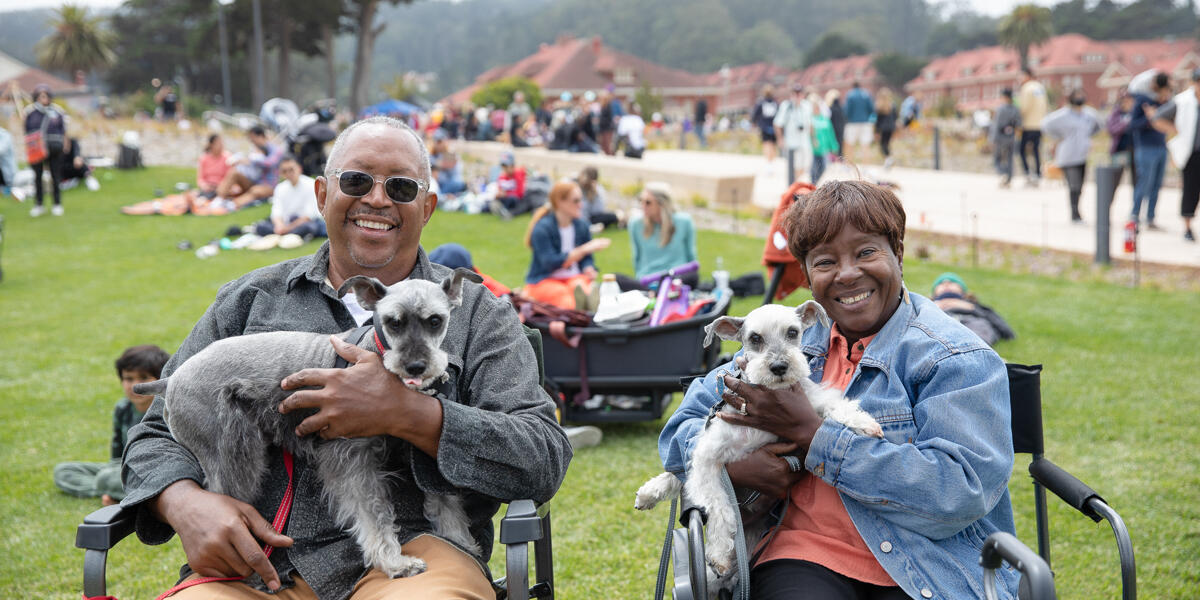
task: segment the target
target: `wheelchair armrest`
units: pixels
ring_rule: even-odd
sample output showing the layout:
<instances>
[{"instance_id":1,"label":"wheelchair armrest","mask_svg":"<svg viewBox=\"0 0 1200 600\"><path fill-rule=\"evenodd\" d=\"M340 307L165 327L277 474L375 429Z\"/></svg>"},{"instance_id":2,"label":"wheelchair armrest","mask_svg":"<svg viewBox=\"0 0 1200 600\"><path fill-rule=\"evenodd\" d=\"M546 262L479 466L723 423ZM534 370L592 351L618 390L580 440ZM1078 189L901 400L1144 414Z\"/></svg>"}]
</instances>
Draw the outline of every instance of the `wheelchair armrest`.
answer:
<instances>
[{"instance_id":1,"label":"wheelchair armrest","mask_svg":"<svg viewBox=\"0 0 1200 600\"><path fill-rule=\"evenodd\" d=\"M984 569L984 585L985 597L989 600L994 600L998 597L995 588L995 571L1000 568L1003 562L1007 562L1015 567L1022 575L1018 597L1024 600L1054 600L1056 596L1052 572L1047 564L1042 558L1012 535L1005 532L996 532L987 537L981 552L980 562Z\"/></svg>"},{"instance_id":2,"label":"wheelchair armrest","mask_svg":"<svg viewBox=\"0 0 1200 600\"><path fill-rule=\"evenodd\" d=\"M111 548L134 531L136 520L135 511L123 509L120 505L114 505L101 508L86 516L82 524L77 528L76 547L93 550L107 550Z\"/></svg>"},{"instance_id":3,"label":"wheelchair armrest","mask_svg":"<svg viewBox=\"0 0 1200 600\"><path fill-rule=\"evenodd\" d=\"M1035 481L1048 488L1068 504L1098 523L1103 519L1109 522L1117 542L1122 575L1122 597L1128 600L1136 598L1136 564L1130 535L1128 529L1120 515L1105 502L1094 490L1072 475L1045 458L1038 458L1031 463L1029 470Z\"/></svg>"},{"instance_id":4,"label":"wheelchair armrest","mask_svg":"<svg viewBox=\"0 0 1200 600\"><path fill-rule=\"evenodd\" d=\"M1045 458L1037 458L1030 464L1029 471L1033 478L1077 510L1097 522L1103 517L1091 507L1091 499L1097 499L1104 503L1103 498L1080 480Z\"/></svg>"},{"instance_id":5,"label":"wheelchair armrest","mask_svg":"<svg viewBox=\"0 0 1200 600\"><path fill-rule=\"evenodd\" d=\"M552 546L549 502L539 505L529 498L510 502L500 524L499 542L506 546L506 572L505 577L493 583L499 588L497 595L498 600L526 600L530 598L554 599ZM533 586L529 586L529 550L528 545L531 541L534 545L535 582Z\"/></svg>"},{"instance_id":6,"label":"wheelchair armrest","mask_svg":"<svg viewBox=\"0 0 1200 600\"><path fill-rule=\"evenodd\" d=\"M519 543L526 543L541 540L543 536L543 520L550 511L550 502L538 505L531 499L521 499L509 504L500 523L500 543L505 545Z\"/></svg>"}]
</instances>

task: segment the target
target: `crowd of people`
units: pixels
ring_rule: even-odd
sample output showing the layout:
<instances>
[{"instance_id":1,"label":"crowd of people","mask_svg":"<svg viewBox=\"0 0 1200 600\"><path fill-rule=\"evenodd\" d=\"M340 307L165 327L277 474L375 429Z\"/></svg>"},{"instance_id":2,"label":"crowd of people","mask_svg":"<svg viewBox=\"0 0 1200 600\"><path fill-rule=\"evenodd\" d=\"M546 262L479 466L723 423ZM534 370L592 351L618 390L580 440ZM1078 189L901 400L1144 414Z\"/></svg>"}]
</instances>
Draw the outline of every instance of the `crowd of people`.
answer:
<instances>
[{"instance_id":1,"label":"crowd of people","mask_svg":"<svg viewBox=\"0 0 1200 600\"><path fill-rule=\"evenodd\" d=\"M1181 170L1183 182L1180 205L1185 241L1195 242L1192 225L1200 195L1200 160L1193 161L1192 157L1200 147L1195 106L1200 95L1200 68L1192 73L1191 84L1178 91L1166 73L1148 70L1136 76L1114 104L1106 118L1088 104L1089 99L1082 88L1064 90L1062 105L1053 111L1046 87L1027 68L1022 70L1019 90L1006 88L1001 91L1002 102L994 111L984 116L995 169L1000 176L1000 187L1010 187L1014 173L1014 156L1019 157L1028 187L1037 187L1042 179L1044 168L1060 171L1068 191L1068 205L1073 223L1084 224L1079 205L1094 136L1106 130L1110 137L1107 164L1131 175L1134 201L1127 221L1136 229L1163 230L1156 220L1158 203L1168 159ZM1044 140L1053 146L1053 157L1049 165L1042 164L1041 147Z\"/></svg>"},{"instance_id":2,"label":"crowd of people","mask_svg":"<svg viewBox=\"0 0 1200 600\"><path fill-rule=\"evenodd\" d=\"M799 84L791 86L789 97L777 98L774 86L765 86L749 118L758 132L768 166L772 165L781 153L787 165L787 186L798 180L818 183L829 163L845 159L853 161L866 148L877 142L886 168L894 163L891 153L891 140L898 130L916 125L921 116L921 105L915 95L908 95L898 105L894 93L887 87L881 88L874 97L856 80L844 100L836 89L829 90L823 97L810 88Z\"/></svg>"}]
</instances>

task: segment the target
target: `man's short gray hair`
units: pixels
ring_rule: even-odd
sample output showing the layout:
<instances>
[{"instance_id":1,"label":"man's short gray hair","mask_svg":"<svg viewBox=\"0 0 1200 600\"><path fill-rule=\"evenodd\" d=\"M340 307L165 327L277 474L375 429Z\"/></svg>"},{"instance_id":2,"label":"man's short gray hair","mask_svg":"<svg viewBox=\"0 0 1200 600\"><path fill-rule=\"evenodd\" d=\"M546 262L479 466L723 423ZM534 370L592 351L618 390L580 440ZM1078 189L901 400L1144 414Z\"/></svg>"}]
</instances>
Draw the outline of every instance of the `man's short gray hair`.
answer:
<instances>
[{"instance_id":1,"label":"man's short gray hair","mask_svg":"<svg viewBox=\"0 0 1200 600\"><path fill-rule=\"evenodd\" d=\"M326 163L325 176L330 179L336 165L340 164L341 156L345 151L346 141L354 130L362 126L371 125L381 125L395 128L410 134L416 142L420 157L420 175L428 184L432 176L429 153L421 136L403 121L385 116L374 116L354 123L341 132L337 137L331 150Z\"/></svg>"}]
</instances>

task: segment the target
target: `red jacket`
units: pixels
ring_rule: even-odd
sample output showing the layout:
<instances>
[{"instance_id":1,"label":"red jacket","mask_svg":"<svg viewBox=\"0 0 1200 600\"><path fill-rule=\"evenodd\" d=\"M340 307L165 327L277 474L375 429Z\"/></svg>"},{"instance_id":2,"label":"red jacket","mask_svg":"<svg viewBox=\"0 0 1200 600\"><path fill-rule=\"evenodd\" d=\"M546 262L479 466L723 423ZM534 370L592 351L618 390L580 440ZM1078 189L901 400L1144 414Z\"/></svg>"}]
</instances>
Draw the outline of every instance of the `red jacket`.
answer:
<instances>
[{"instance_id":1,"label":"red jacket","mask_svg":"<svg viewBox=\"0 0 1200 600\"><path fill-rule=\"evenodd\" d=\"M522 198L524 194L526 172L523 167L516 167L511 174L502 171L497 180L499 197L511 197Z\"/></svg>"}]
</instances>

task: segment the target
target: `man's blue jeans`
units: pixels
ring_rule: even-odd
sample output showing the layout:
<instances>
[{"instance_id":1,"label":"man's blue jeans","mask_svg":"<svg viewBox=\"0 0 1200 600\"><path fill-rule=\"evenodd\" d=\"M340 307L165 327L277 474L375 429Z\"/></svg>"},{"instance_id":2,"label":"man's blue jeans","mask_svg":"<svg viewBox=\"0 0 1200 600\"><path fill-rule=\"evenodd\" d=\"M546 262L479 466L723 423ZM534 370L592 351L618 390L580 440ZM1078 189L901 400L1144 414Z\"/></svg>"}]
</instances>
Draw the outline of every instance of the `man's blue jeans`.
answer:
<instances>
[{"instance_id":1,"label":"man's blue jeans","mask_svg":"<svg viewBox=\"0 0 1200 600\"><path fill-rule=\"evenodd\" d=\"M1165 146L1156 146L1140 145L1135 148L1134 157L1136 169L1138 176L1135 181L1133 204L1131 215L1131 220L1138 221L1143 200L1147 201L1147 222L1154 222L1156 205L1164 174L1167 155Z\"/></svg>"}]
</instances>

